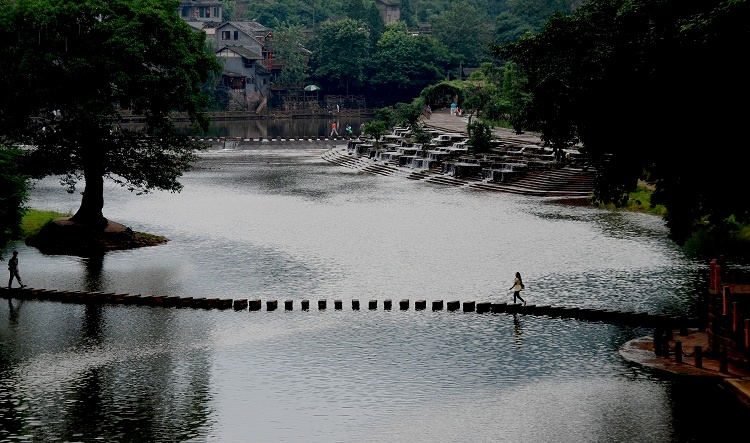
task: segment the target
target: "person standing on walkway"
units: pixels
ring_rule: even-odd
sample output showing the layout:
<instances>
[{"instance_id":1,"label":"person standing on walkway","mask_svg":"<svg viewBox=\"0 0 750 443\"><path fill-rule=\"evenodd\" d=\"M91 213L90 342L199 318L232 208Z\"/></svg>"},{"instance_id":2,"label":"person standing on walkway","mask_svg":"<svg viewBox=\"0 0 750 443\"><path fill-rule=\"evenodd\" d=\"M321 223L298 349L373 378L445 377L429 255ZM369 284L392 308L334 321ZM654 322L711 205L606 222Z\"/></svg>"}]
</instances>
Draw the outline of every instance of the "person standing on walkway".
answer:
<instances>
[{"instance_id":1,"label":"person standing on walkway","mask_svg":"<svg viewBox=\"0 0 750 443\"><path fill-rule=\"evenodd\" d=\"M12 256L8 262L8 269L10 274L8 286L8 290L12 287L12 283L14 278L19 282L20 288L24 288L26 285L23 284L18 270L18 252L13 250Z\"/></svg>"},{"instance_id":2,"label":"person standing on walkway","mask_svg":"<svg viewBox=\"0 0 750 443\"><path fill-rule=\"evenodd\" d=\"M513 285L509 290L514 290L513 299L513 303L515 304L517 299L521 301L525 306L527 302L520 296L520 292L525 288L520 273L516 272L514 281Z\"/></svg>"},{"instance_id":3,"label":"person standing on walkway","mask_svg":"<svg viewBox=\"0 0 750 443\"><path fill-rule=\"evenodd\" d=\"M336 122L333 122L331 126L332 128L330 136L333 137L335 134L335 136L339 136L338 132L337 131L337 127Z\"/></svg>"}]
</instances>

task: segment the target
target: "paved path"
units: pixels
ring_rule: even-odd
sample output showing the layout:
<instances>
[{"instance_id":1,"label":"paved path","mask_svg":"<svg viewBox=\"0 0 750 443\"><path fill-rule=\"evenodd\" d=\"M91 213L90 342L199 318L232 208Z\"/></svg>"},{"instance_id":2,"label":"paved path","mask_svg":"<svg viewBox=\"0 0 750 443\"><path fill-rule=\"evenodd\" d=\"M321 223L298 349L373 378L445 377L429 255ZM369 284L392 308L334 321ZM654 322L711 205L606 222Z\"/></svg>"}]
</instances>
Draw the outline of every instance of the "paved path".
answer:
<instances>
[{"instance_id":1,"label":"paved path","mask_svg":"<svg viewBox=\"0 0 750 443\"><path fill-rule=\"evenodd\" d=\"M452 132L459 133L467 135L468 115L458 116L451 116L449 110L440 110L433 113L429 119L423 118L421 121L425 126L447 132ZM530 133L516 134L513 130L494 127L492 131L494 138L521 145L533 144L536 145L543 145L538 133Z\"/></svg>"}]
</instances>

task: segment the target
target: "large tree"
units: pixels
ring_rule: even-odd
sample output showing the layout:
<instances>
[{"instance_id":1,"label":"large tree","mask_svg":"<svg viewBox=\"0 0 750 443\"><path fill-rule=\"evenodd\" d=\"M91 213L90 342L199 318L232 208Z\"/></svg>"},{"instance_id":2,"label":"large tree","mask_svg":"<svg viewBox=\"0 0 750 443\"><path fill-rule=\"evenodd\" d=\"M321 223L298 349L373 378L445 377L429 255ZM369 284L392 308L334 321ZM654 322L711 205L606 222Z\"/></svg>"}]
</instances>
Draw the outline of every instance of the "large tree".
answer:
<instances>
[{"instance_id":1,"label":"large tree","mask_svg":"<svg viewBox=\"0 0 750 443\"><path fill-rule=\"evenodd\" d=\"M306 42L304 36L302 27L298 25L293 25L285 22L283 23L278 23L272 39L270 39L270 47L273 52L275 62L281 65L281 71L276 78L275 82L284 87L302 89L304 80L307 78L307 63L309 56L309 51L305 48Z\"/></svg>"},{"instance_id":2,"label":"large tree","mask_svg":"<svg viewBox=\"0 0 750 443\"><path fill-rule=\"evenodd\" d=\"M172 121L175 110L187 114L195 129L207 130L208 120L203 112L208 98L201 88L209 73L218 69L216 58L204 51L204 33L194 33L176 13L179 2L175 0L19 0L5 3L0 12L0 79L4 92L0 97L0 134L9 144L29 146L28 164L34 176L60 175L71 190L80 179L86 180L80 208L72 218L79 223L100 227L108 223L103 214L103 182L108 178L132 191L145 192L154 189L180 191L179 176L188 169L201 145L178 133ZM137 128L120 124L129 114L143 117Z\"/></svg>"},{"instance_id":3,"label":"large tree","mask_svg":"<svg viewBox=\"0 0 750 443\"><path fill-rule=\"evenodd\" d=\"M559 148L580 141L598 165L600 176L594 195L601 202L621 202L625 193L633 189L639 177L656 181L657 189L651 202L664 204L668 211L666 218L673 239L682 244L698 227L723 228L729 220L750 221L750 201L747 197L743 158L745 149L744 132L749 116L747 109L750 94L742 54L750 44L750 2L737 0L591 0L569 15L555 14L540 34L503 47L496 52L518 64L527 78L531 98L514 120L518 129L542 130L544 140Z\"/></svg>"},{"instance_id":4,"label":"large tree","mask_svg":"<svg viewBox=\"0 0 750 443\"><path fill-rule=\"evenodd\" d=\"M490 49L489 45L492 40L492 31L488 15L465 1L453 3L449 9L436 16L432 23L432 33L435 38L451 51L452 55L464 66L475 67L479 66L481 62L488 61L490 57Z\"/></svg>"},{"instance_id":5,"label":"large tree","mask_svg":"<svg viewBox=\"0 0 750 443\"><path fill-rule=\"evenodd\" d=\"M315 76L324 81L328 89L353 87L358 88L364 84L366 69L371 52L370 37L370 31L367 26L353 19L346 18L336 21L325 22L317 32L317 37L313 56L314 72Z\"/></svg>"},{"instance_id":6,"label":"large tree","mask_svg":"<svg viewBox=\"0 0 750 443\"><path fill-rule=\"evenodd\" d=\"M388 24L376 46L372 64L371 82L373 87L390 98L394 101L406 101L418 95L423 88L437 81L444 76L449 57L445 48L433 38L427 35L413 35L408 32L405 24L401 22Z\"/></svg>"}]
</instances>

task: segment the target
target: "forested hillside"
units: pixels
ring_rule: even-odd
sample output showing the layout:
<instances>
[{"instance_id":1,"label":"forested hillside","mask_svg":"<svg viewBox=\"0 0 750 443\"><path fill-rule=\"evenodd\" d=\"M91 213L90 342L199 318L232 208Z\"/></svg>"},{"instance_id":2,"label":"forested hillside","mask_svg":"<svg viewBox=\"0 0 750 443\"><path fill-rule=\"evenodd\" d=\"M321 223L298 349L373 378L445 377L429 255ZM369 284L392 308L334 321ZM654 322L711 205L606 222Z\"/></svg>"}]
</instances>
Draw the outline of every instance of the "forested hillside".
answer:
<instances>
[{"instance_id":1,"label":"forested hillside","mask_svg":"<svg viewBox=\"0 0 750 443\"><path fill-rule=\"evenodd\" d=\"M300 44L313 52L305 72L297 68L298 75L284 77L290 89L302 82L319 84L328 94L367 95L369 104L376 106L411 100L425 87L437 81L459 77L464 68L477 68L484 62L493 61L490 44L504 44L518 40L522 36L540 31L550 16L555 12L570 13L583 0L387 0L386 4L400 4L400 20L396 23L385 24L375 0L267 0L263 1L229 0L224 2L224 20L252 19L275 31L275 37L294 35ZM291 70L296 63L283 60Z\"/></svg>"}]
</instances>

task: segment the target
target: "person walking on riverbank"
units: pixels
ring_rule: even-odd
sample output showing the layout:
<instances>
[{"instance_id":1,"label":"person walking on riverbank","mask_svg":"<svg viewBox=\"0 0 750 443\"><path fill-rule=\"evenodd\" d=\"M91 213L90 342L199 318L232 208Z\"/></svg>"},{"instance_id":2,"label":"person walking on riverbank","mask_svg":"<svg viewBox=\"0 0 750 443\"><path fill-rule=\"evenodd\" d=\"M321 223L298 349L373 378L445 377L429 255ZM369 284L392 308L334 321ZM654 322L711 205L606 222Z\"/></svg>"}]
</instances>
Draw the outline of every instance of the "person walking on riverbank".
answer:
<instances>
[{"instance_id":1,"label":"person walking on riverbank","mask_svg":"<svg viewBox=\"0 0 750 443\"><path fill-rule=\"evenodd\" d=\"M12 256L8 262L8 269L10 274L8 286L8 290L12 287L12 283L14 278L19 282L20 288L24 288L26 285L23 284L18 270L18 252L13 250Z\"/></svg>"},{"instance_id":2,"label":"person walking on riverbank","mask_svg":"<svg viewBox=\"0 0 750 443\"><path fill-rule=\"evenodd\" d=\"M337 131L337 127L336 122L333 122L331 126L332 130L331 131L330 137L339 136L338 132Z\"/></svg>"},{"instance_id":3,"label":"person walking on riverbank","mask_svg":"<svg viewBox=\"0 0 750 443\"><path fill-rule=\"evenodd\" d=\"M514 291L513 298L513 303L515 304L517 299L521 301L525 306L527 302L520 296L520 292L525 289L525 285L523 283L520 273L516 272L514 281L513 285L508 289Z\"/></svg>"}]
</instances>

